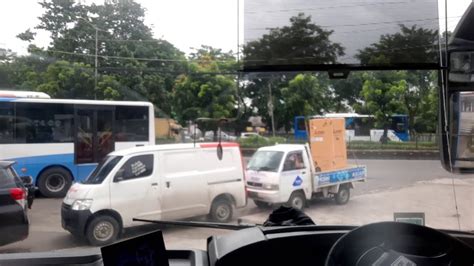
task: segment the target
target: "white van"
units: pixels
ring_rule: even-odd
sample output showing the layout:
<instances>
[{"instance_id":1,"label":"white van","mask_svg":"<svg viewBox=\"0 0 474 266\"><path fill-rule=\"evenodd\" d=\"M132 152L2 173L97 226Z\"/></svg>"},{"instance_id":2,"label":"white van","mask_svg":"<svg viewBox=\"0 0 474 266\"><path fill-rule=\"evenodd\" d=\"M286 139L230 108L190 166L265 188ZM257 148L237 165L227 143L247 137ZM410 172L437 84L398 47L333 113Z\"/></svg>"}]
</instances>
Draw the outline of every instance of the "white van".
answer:
<instances>
[{"instance_id":1,"label":"white van","mask_svg":"<svg viewBox=\"0 0 474 266\"><path fill-rule=\"evenodd\" d=\"M217 143L199 143L195 144L174 144L139 147L112 152L104 160L84 182L73 184L63 201L61 213L63 227L77 237L85 237L92 245L103 245L113 242L120 234L123 228L140 224L131 220L134 218L165 220L181 219L208 214L217 222L228 222L232 217L234 207L240 208L246 206L246 195L244 181L243 160L238 143L222 143L223 155L220 161L217 155Z\"/></svg>"}]
</instances>

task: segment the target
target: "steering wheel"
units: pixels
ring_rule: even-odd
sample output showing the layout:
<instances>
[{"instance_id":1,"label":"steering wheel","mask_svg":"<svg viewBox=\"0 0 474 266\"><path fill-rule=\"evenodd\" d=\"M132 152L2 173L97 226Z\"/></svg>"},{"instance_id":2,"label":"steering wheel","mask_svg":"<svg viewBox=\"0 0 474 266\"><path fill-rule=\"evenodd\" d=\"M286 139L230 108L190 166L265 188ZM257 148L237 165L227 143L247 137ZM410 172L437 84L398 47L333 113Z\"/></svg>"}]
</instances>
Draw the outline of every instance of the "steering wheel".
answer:
<instances>
[{"instance_id":1,"label":"steering wheel","mask_svg":"<svg viewBox=\"0 0 474 266\"><path fill-rule=\"evenodd\" d=\"M396 222L381 222L365 225L357 228L349 232L336 241L329 252L325 264L326 266L343 265L444 265L474 265L474 249L463 242L449 235L434 229L427 227L408 223Z\"/></svg>"}]
</instances>

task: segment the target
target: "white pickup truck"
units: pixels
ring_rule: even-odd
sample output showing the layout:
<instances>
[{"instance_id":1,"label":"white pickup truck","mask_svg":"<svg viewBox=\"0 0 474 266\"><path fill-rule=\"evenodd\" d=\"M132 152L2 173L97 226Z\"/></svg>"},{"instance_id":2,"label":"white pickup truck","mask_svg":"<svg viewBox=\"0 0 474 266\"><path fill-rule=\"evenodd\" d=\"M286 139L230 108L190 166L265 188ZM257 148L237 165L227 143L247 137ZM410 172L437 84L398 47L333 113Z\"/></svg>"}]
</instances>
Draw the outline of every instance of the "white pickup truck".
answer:
<instances>
[{"instance_id":1,"label":"white pickup truck","mask_svg":"<svg viewBox=\"0 0 474 266\"><path fill-rule=\"evenodd\" d=\"M347 203L350 197L350 189L354 187L354 182L366 180L367 171L365 166L349 166L345 168L336 170L322 172L315 168L308 145L293 145L285 144L259 148L248 163L246 173L246 187L248 197L254 200L255 204L259 207L265 207L271 204L280 204L285 203L295 208L301 209L306 206L306 201L314 197L334 197L337 204L343 204Z\"/></svg>"}]
</instances>

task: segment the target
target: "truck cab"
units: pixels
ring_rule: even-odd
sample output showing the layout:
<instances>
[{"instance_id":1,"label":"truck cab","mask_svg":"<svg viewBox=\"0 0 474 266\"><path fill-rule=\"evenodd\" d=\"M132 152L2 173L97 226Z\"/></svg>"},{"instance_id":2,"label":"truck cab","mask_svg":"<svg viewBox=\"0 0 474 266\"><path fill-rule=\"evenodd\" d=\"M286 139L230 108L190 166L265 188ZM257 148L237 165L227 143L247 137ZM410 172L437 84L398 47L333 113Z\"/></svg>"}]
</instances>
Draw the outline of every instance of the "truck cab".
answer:
<instances>
[{"instance_id":1,"label":"truck cab","mask_svg":"<svg viewBox=\"0 0 474 266\"><path fill-rule=\"evenodd\" d=\"M290 201L299 208L303 208L306 200L312 198L312 183L311 179L314 168L313 164L309 156L307 145L287 145L285 144L265 147L258 149L249 162L247 168L247 186L248 196L253 199L257 206L261 207L267 205L266 203L285 203Z\"/></svg>"}]
</instances>

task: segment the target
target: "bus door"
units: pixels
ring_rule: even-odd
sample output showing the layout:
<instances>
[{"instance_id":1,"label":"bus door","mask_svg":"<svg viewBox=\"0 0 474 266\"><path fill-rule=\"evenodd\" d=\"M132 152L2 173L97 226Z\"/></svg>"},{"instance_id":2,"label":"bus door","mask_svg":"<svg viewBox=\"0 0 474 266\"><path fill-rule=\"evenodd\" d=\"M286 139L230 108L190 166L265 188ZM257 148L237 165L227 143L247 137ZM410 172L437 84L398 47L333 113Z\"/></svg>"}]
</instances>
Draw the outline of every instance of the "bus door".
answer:
<instances>
[{"instance_id":1,"label":"bus door","mask_svg":"<svg viewBox=\"0 0 474 266\"><path fill-rule=\"evenodd\" d=\"M115 144L113 131L115 118L114 107L92 106L75 106L75 120L74 157L76 164L85 164L98 163L109 153L115 150ZM92 166L92 170L96 165Z\"/></svg>"}]
</instances>

